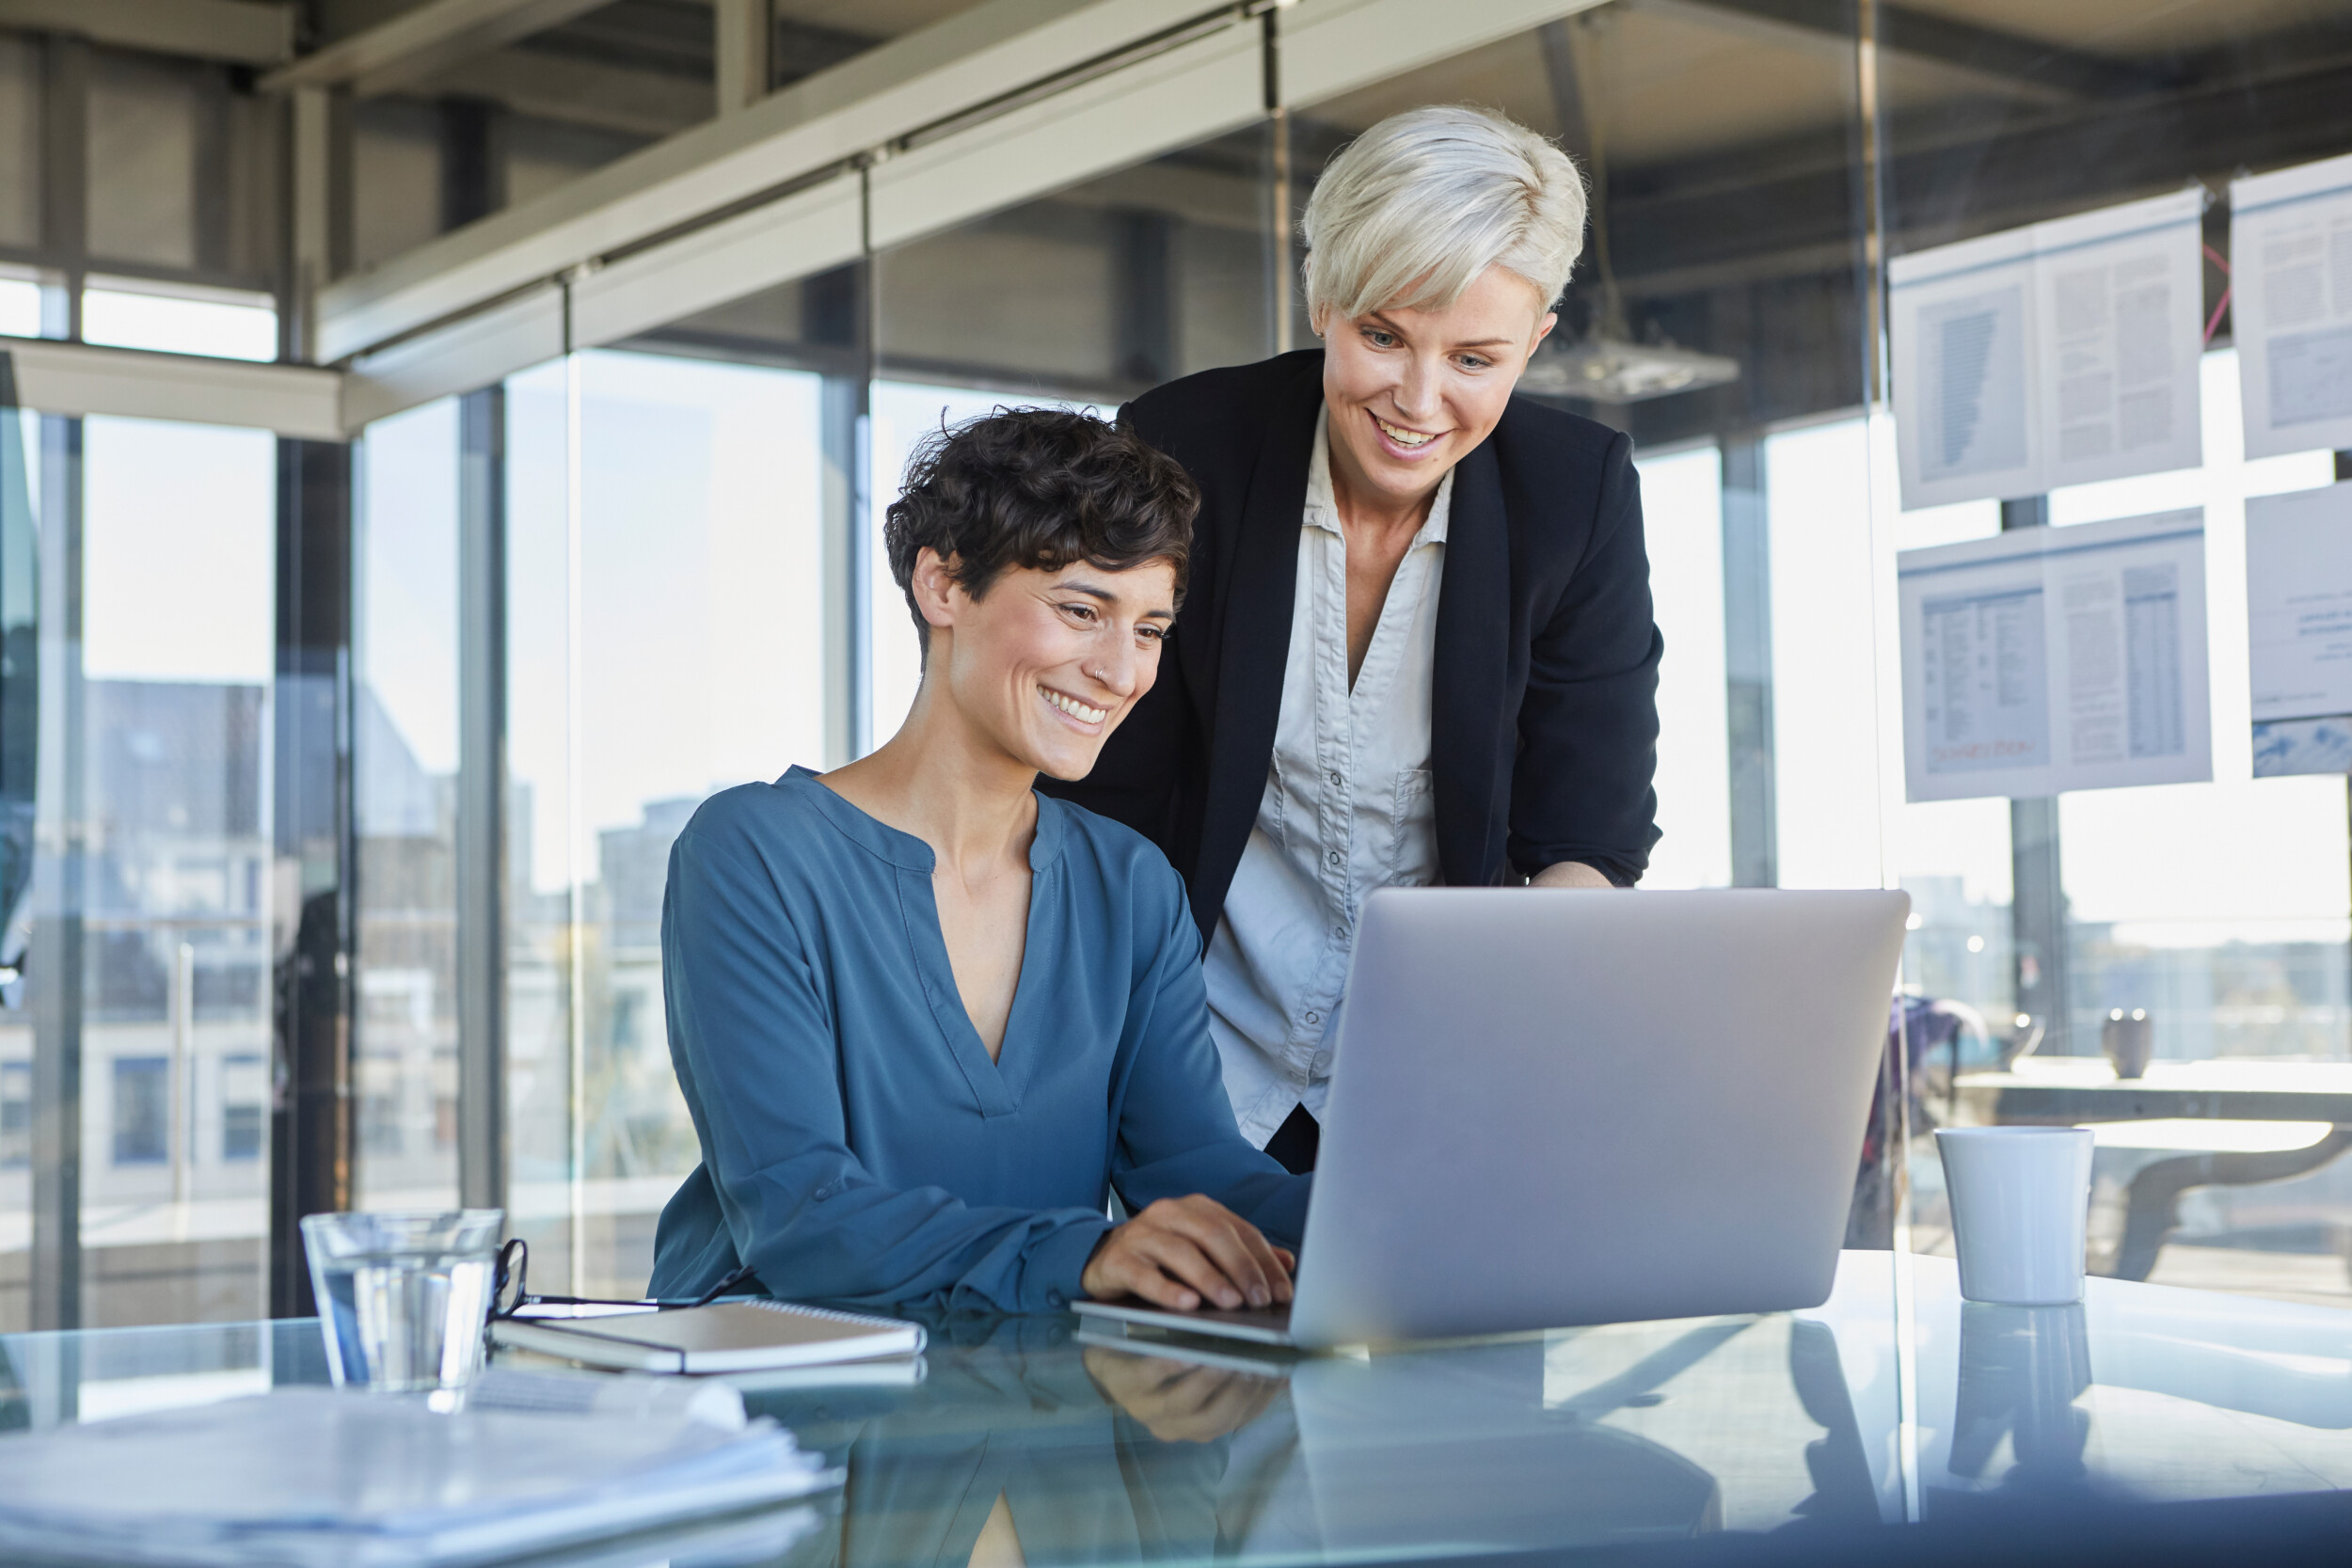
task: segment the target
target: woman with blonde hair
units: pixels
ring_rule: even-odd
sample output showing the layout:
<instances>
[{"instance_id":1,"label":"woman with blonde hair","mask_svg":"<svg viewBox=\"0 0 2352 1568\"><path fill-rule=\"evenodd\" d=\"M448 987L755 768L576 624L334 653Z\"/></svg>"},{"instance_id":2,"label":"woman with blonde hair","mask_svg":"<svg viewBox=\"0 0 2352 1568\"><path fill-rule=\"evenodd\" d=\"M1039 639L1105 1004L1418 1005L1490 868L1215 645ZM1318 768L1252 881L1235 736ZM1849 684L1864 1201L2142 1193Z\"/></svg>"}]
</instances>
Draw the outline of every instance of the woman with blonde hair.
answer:
<instances>
[{"instance_id":1,"label":"woman with blonde hair","mask_svg":"<svg viewBox=\"0 0 2352 1568\"><path fill-rule=\"evenodd\" d=\"M1428 107L1391 116L1344 148L1326 168L1304 214L1306 301L1321 347L1180 379L1128 404L1121 422L1184 467L1202 493L1189 586L1161 676L1082 782L1052 788L1151 837L1184 875L1202 939L1212 1029L1240 1129L1292 1170L1311 1169L1357 917L1366 895L1386 885L1631 886L1654 844L1655 680L1660 657L1629 437L1514 393L1580 254L1586 206L1581 176L1557 146L1502 117L1471 108Z\"/></svg>"}]
</instances>

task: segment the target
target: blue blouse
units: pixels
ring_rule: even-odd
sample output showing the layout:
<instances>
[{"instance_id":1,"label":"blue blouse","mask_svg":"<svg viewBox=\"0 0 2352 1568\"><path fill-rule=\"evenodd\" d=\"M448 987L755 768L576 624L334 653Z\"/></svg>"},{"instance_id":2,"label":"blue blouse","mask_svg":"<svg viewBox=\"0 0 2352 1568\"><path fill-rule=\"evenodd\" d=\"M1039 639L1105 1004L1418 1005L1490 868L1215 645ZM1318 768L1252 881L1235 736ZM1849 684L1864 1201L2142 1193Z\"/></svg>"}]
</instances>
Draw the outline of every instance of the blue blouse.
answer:
<instances>
[{"instance_id":1,"label":"blue blouse","mask_svg":"<svg viewBox=\"0 0 2352 1568\"><path fill-rule=\"evenodd\" d=\"M1081 1294L1080 1275L1104 1233L1109 1187L1134 1210L1164 1196L1206 1193L1292 1247L1302 1230L1310 1179L1291 1176L1238 1134L1209 1032L1197 935L1181 881L1158 850L1134 832L1056 799L1039 797L1026 947L999 1058L992 1062L960 999L937 918L929 846L869 816L798 767L776 782L724 790L699 809L673 847L662 927L671 1057L701 1142L703 1161L667 1205L659 1223L651 1293L667 1299L700 1294L743 1263L774 1296L1019 1312L1056 1309Z\"/></svg>"}]
</instances>

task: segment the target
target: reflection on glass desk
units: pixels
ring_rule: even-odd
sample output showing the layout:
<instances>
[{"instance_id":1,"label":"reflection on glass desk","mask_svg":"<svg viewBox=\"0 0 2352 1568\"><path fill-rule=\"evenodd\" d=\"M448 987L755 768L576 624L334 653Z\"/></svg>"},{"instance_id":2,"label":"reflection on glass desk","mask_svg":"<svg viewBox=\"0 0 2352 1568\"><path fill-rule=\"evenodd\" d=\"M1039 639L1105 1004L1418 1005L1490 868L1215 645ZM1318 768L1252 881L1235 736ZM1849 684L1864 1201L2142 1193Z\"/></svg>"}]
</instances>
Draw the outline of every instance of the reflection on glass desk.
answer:
<instances>
[{"instance_id":1,"label":"reflection on glass desk","mask_svg":"<svg viewBox=\"0 0 2352 1568\"><path fill-rule=\"evenodd\" d=\"M1683 1541L1718 1532L1794 1532L1965 1519L2016 1499L2091 1507L2352 1487L2352 1313L2098 1278L2079 1307L2022 1309L1963 1304L1947 1260L1847 1253L1830 1303L1804 1313L1604 1326L1367 1357L1298 1358L1081 1326L1068 1317L934 1322L925 1378L908 1386L805 1387L747 1396L847 1472L821 1528L783 1557L794 1568L967 1567L993 1512L1008 1512L1025 1564L1220 1560L1271 1565ZM35 1429L234 1396L284 1383L325 1381L314 1323L300 1322L0 1338L0 1427ZM689 1560L691 1550L658 1544L603 1550L596 1562Z\"/></svg>"},{"instance_id":2,"label":"reflection on glass desk","mask_svg":"<svg viewBox=\"0 0 2352 1568\"><path fill-rule=\"evenodd\" d=\"M1981 1122L2067 1124L2154 1119L2212 1119L2352 1125L2352 1063L2231 1058L2151 1061L2142 1078L2121 1080L2104 1056L2028 1056L2016 1061L2009 1071L1963 1073L1954 1085L1959 1101Z\"/></svg>"}]
</instances>

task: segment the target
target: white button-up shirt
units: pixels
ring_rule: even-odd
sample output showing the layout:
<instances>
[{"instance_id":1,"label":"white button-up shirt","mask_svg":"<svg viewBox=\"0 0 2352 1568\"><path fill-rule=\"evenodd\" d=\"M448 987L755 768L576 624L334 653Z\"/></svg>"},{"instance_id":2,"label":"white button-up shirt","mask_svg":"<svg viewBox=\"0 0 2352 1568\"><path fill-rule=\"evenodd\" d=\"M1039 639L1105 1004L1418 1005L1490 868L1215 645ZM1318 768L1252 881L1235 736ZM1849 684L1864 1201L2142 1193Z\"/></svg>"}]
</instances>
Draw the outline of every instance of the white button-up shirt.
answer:
<instances>
[{"instance_id":1,"label":"white button-up shirt","mask_svg":"<svg viewBox=\"0 0 2352 1568\"><path fill-rule=\"evenodd\" d=\"M1243 1133L1263 1147L1299 1103L1320 1117L1327 1092L1340 1008L1361 901L1378 886L1435 883L1438 864L1429 758L1435 633L1452 485L1450 472L1396 572L1352 690L1347 667L1346 548L1330 482L1327 413L1315 427L1276 741L1260 809L1204 960L1212 1034L1221 1053L1226 1085Z\"/></svg>"}]
</instances>

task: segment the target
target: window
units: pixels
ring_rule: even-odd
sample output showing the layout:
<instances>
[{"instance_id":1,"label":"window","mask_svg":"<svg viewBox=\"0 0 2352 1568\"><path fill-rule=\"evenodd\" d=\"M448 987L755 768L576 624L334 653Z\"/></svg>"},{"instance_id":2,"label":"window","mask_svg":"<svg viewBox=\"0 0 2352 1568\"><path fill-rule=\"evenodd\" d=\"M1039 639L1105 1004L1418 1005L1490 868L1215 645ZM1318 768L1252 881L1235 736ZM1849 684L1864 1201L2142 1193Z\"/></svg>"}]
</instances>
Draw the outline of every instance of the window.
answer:
<instances>
[{"instance_id":1,"label":"window","mask_svg":"<svg viewBox=\"0 0 2352 1568\"><path fill-rule=\"evenodd\" d=\"M652 1219L700 1155L660 1028L660 916L670 845L707 794L824 762L818 376L813 373L640 353L593 352L538 369L508 382L508 855L507 1028L511 1230L527 1238L546 1275L591 1295L641 1291L650 1269Z\"/></svg>"},{"instance_id":2,"label":"window","mask_svg":"<svg viewBox=\"0 0 2352 1568\"><path fill-rule=\"evenodd\" d=\"M192 286L143 286L126 279L109 279L86 289L83 294L83 337L95 344L267 362L278 358L278 315L269 295L221 290L196 292Z\"/></svg>"},{"instance_id":3,"label":"window","mask_svg":"<svg viewBox=\"0 0 2352 1568\"><path fill-rule=\"evenodd\" d=\"M40 285L31 279L0 276L0 336L37 338L41 336L41 291Z\"/></svg>"},{"instance_id":4,"label":"window","mask_svg":"<svg viewBox=\"0 0 2352 1568\"><path fill-rule=\"evenodd\" d=\"M31 1112L31 1066L27 1061L0 1062L0 1169L26 1167L30 1158Z\"/></svg>"},{"instance_id":5,"label":"window","mask_svg":"<svg viewBox=\"0 0 2352 1568\"><path fill-rule=\"evenodd\" d=\"M166 1056L115 1057L112 1070L113 1110L112 1160L117 1166L165 1164L169 1158L170 1061Z\"/></svg>"},{"instance_id":6,"label":"window","mask_svg":"<svg viewBox=\"0 0 2352 1568\"><path fill-rule=\"evenodd\" d=\"M358 1119L353 1194L359 1208L451 1205L457 1196L454 1125L438 1101L453 1088L458 1043L455 883L458 675L459 402L449 398L377 422L367 431L355 463L354 788L358 910L354 1031Z\"/></svg>"},{"instance_id":7,"label":"window","mask_svg":"<svg viewBox=\"0 0 2352 1568\"><path fill-rule=\"evenodd\" d=\"M268 1089L263 1056L242 1053L222 1056L218 1067L221 1106L221 1159L226 1162L253 1161L262 1157L265 1145Z\"/></svg>"}]
</instances>

